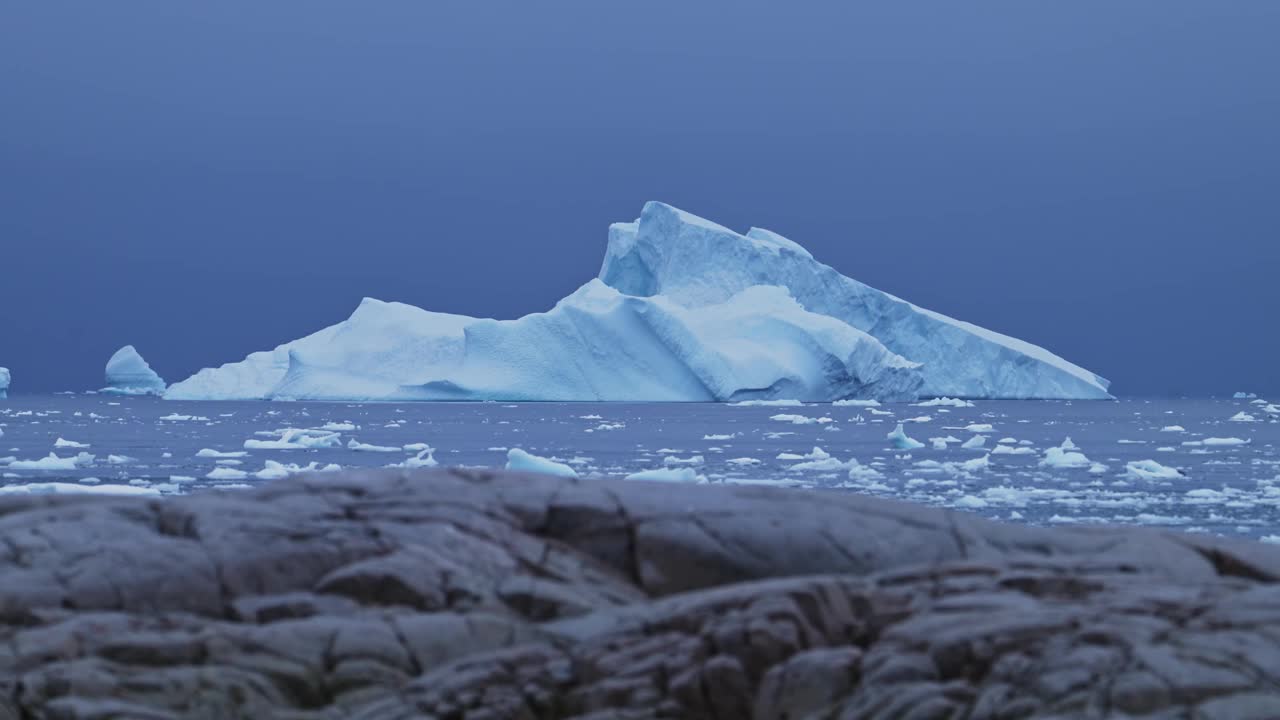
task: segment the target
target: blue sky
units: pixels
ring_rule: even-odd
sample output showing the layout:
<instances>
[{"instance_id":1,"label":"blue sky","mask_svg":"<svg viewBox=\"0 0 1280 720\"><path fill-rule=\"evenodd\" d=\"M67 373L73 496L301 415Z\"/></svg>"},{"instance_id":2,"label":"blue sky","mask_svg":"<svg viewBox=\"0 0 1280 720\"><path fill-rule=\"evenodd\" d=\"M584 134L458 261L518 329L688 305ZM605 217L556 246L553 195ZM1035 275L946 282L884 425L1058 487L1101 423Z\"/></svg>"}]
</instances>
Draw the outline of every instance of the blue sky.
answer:
<instances>
[{"instance_id":1,"label":"blue sky","mask_svg":"<svg viewBox=\"0 0 1280 720\"><path fill-rule=\"evenodd\" d=\"M84 389L101 385L104 362L118 346L132 342L169 381L339 322L365 295L478 316L511 317L547 308L598 272L609 222L633 219L647 199L663 200L735 228L759 225L788 235L846 274L944 313L1035 342L1110 378L1119 394L1198 394L1280 390L1280 336L1273 321L1280 299L1280 4L1270 0L1031 3L645 2L333 1L181 3L134 0L126 3L7 2L0 13L0 362L14 370L15 392Z\"/></svg>"}]
</instances>

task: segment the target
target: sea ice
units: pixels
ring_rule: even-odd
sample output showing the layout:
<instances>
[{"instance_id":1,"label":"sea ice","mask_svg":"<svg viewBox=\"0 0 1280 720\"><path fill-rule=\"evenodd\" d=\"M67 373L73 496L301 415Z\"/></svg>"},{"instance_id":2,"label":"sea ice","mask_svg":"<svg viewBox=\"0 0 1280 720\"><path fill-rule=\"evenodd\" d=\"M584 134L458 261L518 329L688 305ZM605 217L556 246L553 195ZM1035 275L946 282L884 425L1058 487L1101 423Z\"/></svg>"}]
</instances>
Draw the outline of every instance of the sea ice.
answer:
<instances>
[{"instance_id":1,"label":"sea ice","mask_svg":"<svg viewBox=\"0 0 1280 720\"><path fill-rule=\"evenodd\" d=\"M9 369L4 367L0 367L0 399L6 399L8 390L11 382L11 373Z\"/></svg>"}]
</instances>

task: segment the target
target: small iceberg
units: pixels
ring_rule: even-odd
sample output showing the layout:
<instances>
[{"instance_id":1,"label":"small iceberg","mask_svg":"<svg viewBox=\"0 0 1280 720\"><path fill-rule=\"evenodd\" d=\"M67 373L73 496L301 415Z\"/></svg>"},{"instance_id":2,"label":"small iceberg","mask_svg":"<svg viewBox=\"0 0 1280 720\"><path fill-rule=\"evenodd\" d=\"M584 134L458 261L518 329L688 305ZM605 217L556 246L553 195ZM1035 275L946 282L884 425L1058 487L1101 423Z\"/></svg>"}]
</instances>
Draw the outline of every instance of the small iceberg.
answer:
<instances>
[{"instance_id":1,"label":"small iceberg","mask_svg":"<svg viewBox=\"0 0 1280 720\"><path fill-rule=\"evenodd\" d=\"M149 365L132 345L126 345L115 352L106 364L105 375L107 386L100 391L108 394L125 395L162 395L166 388L166 383Z\"/></svg>"},{"instance_id":2,"label":"small iceberg","mask_svg":"<svg viewBox=\"0 0 1280 720\"><path fill-rule=\"evenodd\" d=\"M11 380L11 374L9 369L5 367L0 367L0 399L6 399Z\"/></svg>"},{"instance_id":3,"label":"small iceberg","mask_svg":"<svg viewBox=\"0 0 1280 720\"><path fill-rule=\"evenodd\" d=\"M1068 436L1060 447L1051 447L1045 450L1044 457L1038 464L1042 467L1062 469L1091 467L1093 463L1082 453Z\"/></svg>"},{"instance_id":4,"label":"small iceberg","mask_svg":"<svg viewBox=\"0 0 1280 720\"><path fill-rule=\"evenodd\" d=\"M886 436L891 442L894 448L901 450L909 450L923 448L924 444L906 435L903 424L899 423L893 432L891 432Z\"/></svg>"},{"instance_id":5,"label":"small iceberg","mask_svg":"<svg viewBox=\"0 0 1280 720\"><path fill-rule=\"evenodd\" d=\"M508 451L508 461L505 469L523 471L564 477L577 478L578 474L573 468L568 465L534 455L519 448L513 448Z\"/></svg>"}]
</instances>

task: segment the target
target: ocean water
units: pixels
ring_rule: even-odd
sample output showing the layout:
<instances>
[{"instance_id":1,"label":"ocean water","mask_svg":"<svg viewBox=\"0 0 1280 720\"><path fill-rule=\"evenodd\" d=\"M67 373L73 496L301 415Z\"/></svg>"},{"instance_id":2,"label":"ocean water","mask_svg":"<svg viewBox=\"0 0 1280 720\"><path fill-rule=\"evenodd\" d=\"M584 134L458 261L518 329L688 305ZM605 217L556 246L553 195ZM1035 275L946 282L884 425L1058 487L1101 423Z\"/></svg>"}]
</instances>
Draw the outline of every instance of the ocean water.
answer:
<instances>
[{"instance_id":1,"label":"ocean water","mask_svg":"<svg viewBox=\"0 0 1280 720\"><path fill-rule=\"evenodd\" d=\"M623 476L643 470L691 468L698 481L832 488L960 509L989 517L1038 524L1107 522L1150 525L1280 541L1280 427L1274 407L1255 399L1127 399L1114 402L975 401L971 408L887 404L877 408L809 404L791 407L702 404L539 403L444 403L380 404L253 402L184 402L91 395L17 396L0 402L0 492L106 491L166 494L237 490L303 466L379 467L432 458L442 465L502 467L511 447L572 465L581 476ZM303 441L329 446L300 449L269 447L289 430L313 429ZM924 448L895 449L887 437L899 422ZM245 454L235 457L200 457L201 450ZM938 450L930 438L955 438ZM1051 454L1077 467L1052 466ZM1076 449L1056 452L1069 436ZM30 465L53 452L59 460Z\"/></svg>"}]
</instances>

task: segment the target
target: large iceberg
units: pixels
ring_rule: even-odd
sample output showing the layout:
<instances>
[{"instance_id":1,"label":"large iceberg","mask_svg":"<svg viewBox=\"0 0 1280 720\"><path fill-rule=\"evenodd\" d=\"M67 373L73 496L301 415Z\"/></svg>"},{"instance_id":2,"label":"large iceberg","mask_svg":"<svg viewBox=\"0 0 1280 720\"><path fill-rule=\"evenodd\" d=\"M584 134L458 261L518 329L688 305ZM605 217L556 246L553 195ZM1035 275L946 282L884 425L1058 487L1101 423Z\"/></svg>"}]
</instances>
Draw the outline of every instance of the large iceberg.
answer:
<instances>
[{"instance_id":1,"label":"large iceberg","mask_svg":"<svg viewBox=\"0 0 1280 720\"><path fill-rule=\"evenodd\" d=\"M132 345L126 345L114 353L106 365L105 374L107 386L101 391L108 394L131 395L162 395L166 388L165 382L149 365Z\"/></svg>"},{"instance_id":2,"label":"large iceberg","mask_svg":"<svg viewBox=\"0 0 1280 720\"><path fill-rule=\"evenodd\" d=\"M1107 398L1106 381L1037 347L917 307L845 277L816 261L801 246L772 232L754 229L744 236L664 204L650 202L637 222L612 226L602 273L548 311L512 320L494 320L431 312L408 305L365 299L348 320L238 362L203 370L168 389L165 398L183 399L662 401L735 401L785 398L810 401L849 399L910 400L920 396L1028 398Z\"/></svg>"},{"instance_id":3,"label":"large iceberg","mask_svg":"<svg viewBox=\"0 0 1280 720\"><path fill-rule=\"evenodd\" d=\"M7 394L11 379L11 374L8 368L0 367L0 399L4 399L7 398Z\"/></svg>"}]
</instances>

